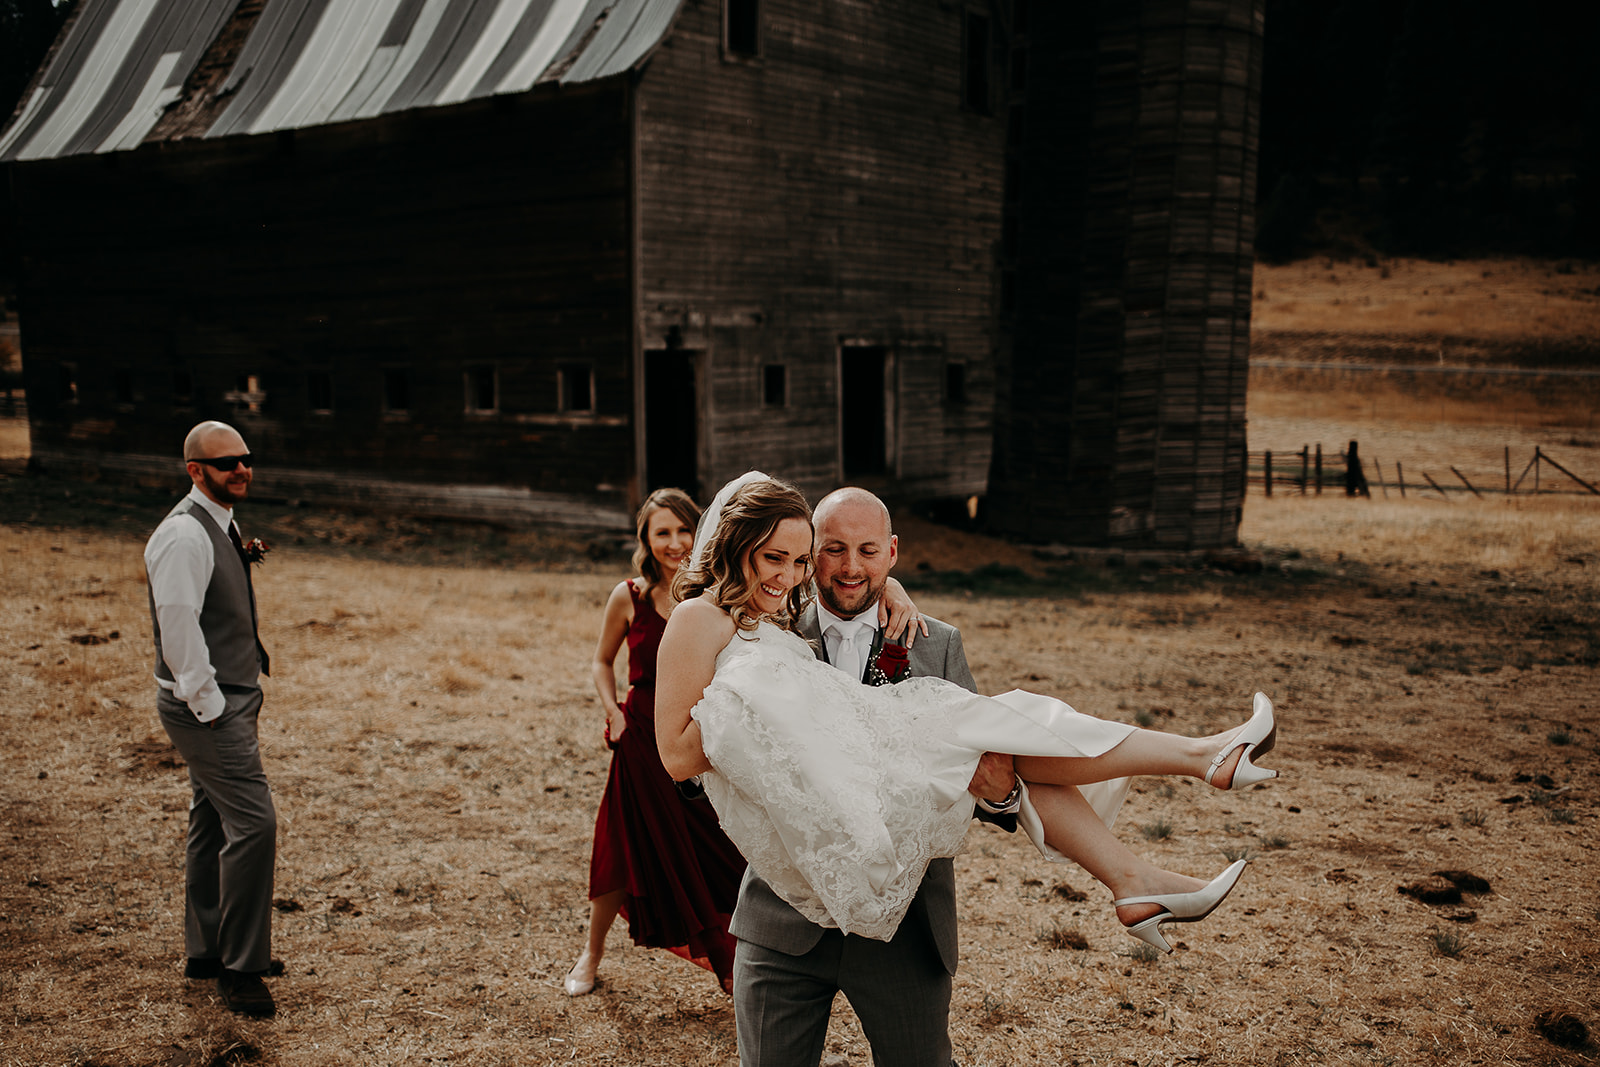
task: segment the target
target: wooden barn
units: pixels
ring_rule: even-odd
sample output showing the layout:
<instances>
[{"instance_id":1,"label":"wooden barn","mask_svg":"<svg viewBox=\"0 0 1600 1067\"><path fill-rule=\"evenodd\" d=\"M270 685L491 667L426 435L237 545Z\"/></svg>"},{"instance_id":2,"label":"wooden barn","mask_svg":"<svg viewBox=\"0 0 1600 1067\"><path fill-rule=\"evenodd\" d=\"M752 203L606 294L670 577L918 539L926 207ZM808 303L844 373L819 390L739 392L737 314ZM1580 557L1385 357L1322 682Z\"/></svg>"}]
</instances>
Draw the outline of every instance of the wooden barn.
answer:
<instances>
[{"instance_id":1,"label":"wooden barn","mask_svg":"<svg viewBox=\"0 0 1600 1067\"><path fill-rule=\"evenodd\" d=\"M765 0L83 0L0 140L22 251L20 297L34 460L43 468L170 478L180 437L200 417L233 421L263 459L257 485L269 495L586 525L627 525L644 490L665 483L708 492L752 465L785 474L813 492L855 480L903 497L962 497L984 491L989 465L1004 132L990 7L902 0L858 4Z\"/></svg>"},{"instance_id":2,"label":"wooden barn","mask_svg":"<svg viewBox=\"0 0 1600 1067\"><path fill-rule=\"evenodd\" d=\"M1244 417L1264 0L873 0L83 0L0 140L23 255L21 300L34 457L43 468L169 478L181 433L202 416L232 420L264 459L260 487L283 497L579 525L623 525L646 489L669 483L705 495L750 466L786 475L814 494L850 481L902 500L983 498L990 527L1027 541L1192 553L1235 543L1244 489Z\"/></svg>"}]
</instances>

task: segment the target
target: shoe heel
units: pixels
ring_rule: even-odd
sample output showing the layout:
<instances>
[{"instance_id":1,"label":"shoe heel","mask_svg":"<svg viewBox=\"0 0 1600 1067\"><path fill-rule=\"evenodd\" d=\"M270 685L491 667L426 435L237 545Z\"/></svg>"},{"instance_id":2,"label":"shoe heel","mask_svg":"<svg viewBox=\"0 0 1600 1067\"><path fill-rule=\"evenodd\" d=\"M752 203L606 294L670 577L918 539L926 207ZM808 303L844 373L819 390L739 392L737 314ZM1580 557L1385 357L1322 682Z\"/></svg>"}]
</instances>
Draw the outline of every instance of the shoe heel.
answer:
<instances>
[{"instance_id":1,"label":"shoe heel","mask_svg":"<svg viewBox=\"0 0 1600 1067\"><path fill-rule=\"evenodd\" d=\"M1242 750L1226 791L1233 791L1276 778L1279 772L1258 767L1252 761L1252 756L1263 756L1275 746L1276 728L1273 704L1263 693L1257 692L1254 699L1253 714L1231 744L1216 755L1202 778L1207 785L1213 784L1213 779L1231 754L1238 749Z\"/></svg>"},{"instance_id":2,"label":"shoe heel","mask_svg":"<svg viewBox=\"0 0 1600 1067\"><path fill-rule=\"evenodd\" d=\"M1129 934L1157 949L1168 954L1173 952L1172 946L1166 941L1159 927L1160 922L1171 918L1170 914L1162 913L1131 926L1123 927Z\"/></svg>"},{"instance_id":3,"label":"shoe heel","mask_svg":"<svg viewBox=\"0 0 1600 1067\"><path fill-rule=\"evenodd\" d=\"M1278 770L1260 768L1250 761L1251 749L1246 747L1234 772L1228 791L1232 791L1277 778Z\"/></svg>"}]
</instances>

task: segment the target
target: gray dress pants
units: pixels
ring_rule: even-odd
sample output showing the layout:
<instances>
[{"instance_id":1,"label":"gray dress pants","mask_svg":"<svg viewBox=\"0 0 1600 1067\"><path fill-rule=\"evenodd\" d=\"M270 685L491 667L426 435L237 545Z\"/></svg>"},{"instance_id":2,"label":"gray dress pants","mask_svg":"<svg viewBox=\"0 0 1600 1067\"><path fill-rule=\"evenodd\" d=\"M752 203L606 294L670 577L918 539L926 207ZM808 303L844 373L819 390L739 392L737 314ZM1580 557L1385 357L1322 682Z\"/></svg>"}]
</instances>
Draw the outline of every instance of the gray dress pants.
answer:
<instances>
[{"instance_id":1,"label":"gray dress pants","mask_svg":"<svg viewBox=\"0 0 1600 1067\"><path fill-rule=\"evenodd\" d=\"M953 984L930 938L912 922L905 922L891 943L826 930L815 948L801 955L791 955L741 940L736 947L734 974L735 1019L741 1067L816 1067L821 1058L834 997L842 991L855 1011L870 1045L876 1067L945 1067L953 1063L947 1022Z\"/></svg>"},{"instance_id":2,"label":"gray dress pants","mask_svg":"<svg viewBox=\"0 0 1600 1067\"><path fill-rule=\"evenodd\" d=\"M261 761L256 727L263 697L260 688L222 686L227 710L211 723L199 723L188 707L163 688L158 692L158 711L163 728L187 764L192 793L187 839L185 931L186 955L191 958L220 960L225 969L246 973L264 973L269 966L277 823L274 804Z\"/></svg>"}]
</instances>

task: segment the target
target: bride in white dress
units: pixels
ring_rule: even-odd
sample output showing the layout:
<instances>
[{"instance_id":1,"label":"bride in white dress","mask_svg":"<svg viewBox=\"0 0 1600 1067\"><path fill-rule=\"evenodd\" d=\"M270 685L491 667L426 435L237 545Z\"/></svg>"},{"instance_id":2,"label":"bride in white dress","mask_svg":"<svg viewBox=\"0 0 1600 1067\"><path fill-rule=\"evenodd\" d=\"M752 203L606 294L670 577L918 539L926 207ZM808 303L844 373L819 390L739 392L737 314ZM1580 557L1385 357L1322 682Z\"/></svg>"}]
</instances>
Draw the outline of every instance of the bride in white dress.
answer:
<instances>
[{"instance_id":1,"label":"bride in white dress","mask_svg":"<svg viewBox=\"0 0 1600 1067\"><path fill-rule=\"evenodd\" d=\"M966 789L984 752L1010 753L1022 782L1078 788L1039 791L1041 806L1025 797L1019 822L1046 858L1071 858L1112 889L1120 919L1132 934L1168 952L1159 923L1202 919L1231 891L1245 865L1239 860L1209 883L1157 868L1133 855L1108 832L1132 775L1189 774L1225 790L1276 776L1250 760L1272 748L1275 732L1271 702L1257 693L1255 715L1243 727L1205 738L1187 738L1084 716L1058 700L1020 691L984 698L937 678L913 678L892 686L866 687L816 659L808 643L788 629L809 595L813 532L805 499L795 487L754 472L729 484L706 511L690 564L681 569L673 592L683 600L670 617L660 649L656 712L657 738L664 766L678 781L700 775L725 832L777 894L816 924L883 940L892 938L923 878L929 859L958 853L972 816L974 799Z\"/></svg>"}]
</instances>

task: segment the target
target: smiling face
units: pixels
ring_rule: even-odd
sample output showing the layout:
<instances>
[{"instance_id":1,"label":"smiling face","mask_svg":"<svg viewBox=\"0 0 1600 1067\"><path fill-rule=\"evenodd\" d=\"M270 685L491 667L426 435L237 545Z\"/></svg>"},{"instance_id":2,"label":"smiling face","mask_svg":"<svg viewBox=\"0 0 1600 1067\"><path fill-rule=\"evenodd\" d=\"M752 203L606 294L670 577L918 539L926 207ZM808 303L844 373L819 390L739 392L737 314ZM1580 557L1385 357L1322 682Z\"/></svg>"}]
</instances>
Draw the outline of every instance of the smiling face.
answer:
<instances>
[{"instance_id":1,"label":"smiling face","mask_svg":"<svg viewBox=\"0 0 1600 1067\"><path fill-rule=\"evenodd\" d=\"M782 520L768 540L754 549L745 562L745 576L752 586L751 608L764 615L778 614L784 610L789 592L808 579L811 565L812 529L804 518L792 517Z\"/></svg>"},{"instance_id":2,"label":"smiling face","mask_svg":"<svg viewBox=\"0 0 1600 1067\"><path fill-rule=\"evenodd\" d=\"M882 593L898 553L898 538L892 534L888 514L877 498L861 490L843 490L820 503L815 514L817 551L816 580L818 595L825 606L840 618L851 619L873 607Z\"/></svg>"},{"instance_id":3,"label":"smiling face","mask_svg":"<svg viewBox=\"0 0 1600 1067\"><path fill-rule=\"evenodd\" d=\"M671 509L666 507L655 508L647 517L645 525L645 539L650 553L660 569L663 581L668 583L693 548L694 530Z\"/></svg>"}]
</instances>

